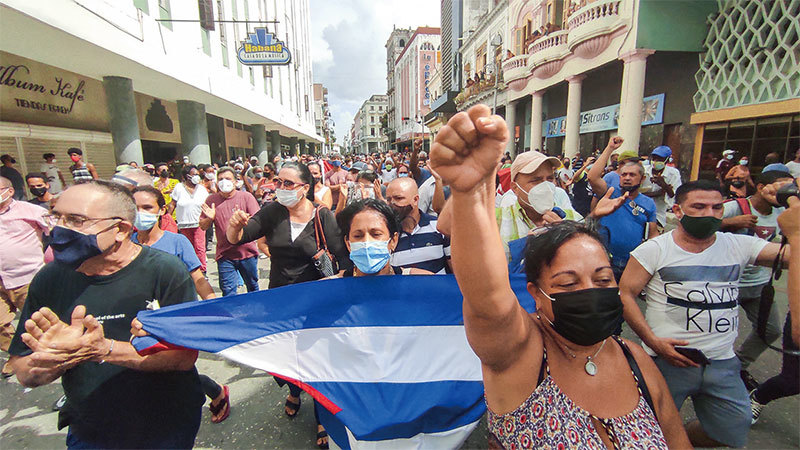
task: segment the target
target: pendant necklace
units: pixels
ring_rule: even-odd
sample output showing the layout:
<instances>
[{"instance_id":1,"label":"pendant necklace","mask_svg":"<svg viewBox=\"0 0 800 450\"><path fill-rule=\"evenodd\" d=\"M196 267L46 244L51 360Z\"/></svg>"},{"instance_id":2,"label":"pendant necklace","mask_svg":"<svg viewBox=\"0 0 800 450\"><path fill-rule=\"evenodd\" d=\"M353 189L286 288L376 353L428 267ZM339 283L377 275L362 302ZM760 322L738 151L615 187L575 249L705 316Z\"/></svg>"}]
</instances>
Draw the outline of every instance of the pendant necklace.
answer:
<instances>
[{"instance_id":1,"label":"pendant necklace","mask_svg":"<svg viewBox=\"0 0 800 450\"><path fill-rule=\"evenodd\" d=\"M591 376L595 376L598 370L597 364L593 361L603 348L608 339L608 338L603 340L601 345L595 354L591 356L587 356L587 361L584 366L584 369L587 374ZM557 345L563 347L572 358L576 360L577 356L571 349L565 345L563 345L554 339ZM552 326L552 322L546 317L545 318ZM537 319L541 320L541 316L537 315Z\"/></svg>"}]
</instances>

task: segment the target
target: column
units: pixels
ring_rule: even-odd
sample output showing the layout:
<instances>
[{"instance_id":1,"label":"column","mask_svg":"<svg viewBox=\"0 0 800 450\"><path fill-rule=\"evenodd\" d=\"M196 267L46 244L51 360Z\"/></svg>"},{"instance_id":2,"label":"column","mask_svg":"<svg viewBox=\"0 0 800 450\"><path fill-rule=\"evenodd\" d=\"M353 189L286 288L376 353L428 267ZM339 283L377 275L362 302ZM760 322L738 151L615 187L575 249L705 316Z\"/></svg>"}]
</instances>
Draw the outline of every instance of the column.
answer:
<instances>
[{"instance_id":1,"label":"column","mask_svg":"<svg viewBox=\"0 0 800 450\"><path fill-rule=\"evenodd\" d=\"M253 124L251 127L254 154L258 157L259 163L262 166L268 162L270 158L267 150L265 126L262 124Z\"/></svg>"},{"instance_id":2,"label":"column","mask_svg":"<svg viewBox=\"0 0 800 450\"><path fill-rule=\"evenodd\" d=\"M312 142L310 142L306 145L308 145L307 150L308 148L307 153L310 155L314 155L316 152L316 143Z\"/></svg>"},{"instance_id":3,"label":"column","mask_svg":"<svg viewBox=\"0 0 800 450\"><path fill-rule=\"evenodd\" d=\"M530 145L532 150L542 151L542 123L543 97L544 91L537 91L532 94L531 134Z\"/></svg>"},{"instance_id":4,"label":"column","mask_svg":"<svg viewBox=\"0 0 800 450\"><path fill-rule=\"evenodd\" d=\"M281 138L279 130L272 130L269 132L269 136L271 147L271 157L273 158L281 153Z\"/></svg>"},{"instance_id":5,"label":"column","mask_svg":"<svg viewBox=\"0 0 800 450\"><path fill-rule=\"evenodd\" d=\"M102 78L109 118L109 123L117 164L124 164L135 160L140 166L144 164L141 141L139 131L138 118L131 79L122 77L108 76Z\"/></svg>"},{"instance_id":6,"label":"column","mask_svg":"<svg viewBox=\"0 0 800 450\"><path fill-rule=\"evenodd\" d=\"M624 62L618 125L618 134L625 140L622 149L634 150L638 151L640 139L646 67L646 59L655 50L637 49L622 55L620 59Z\"/></svg>"},{"instance_id":7,"label":"column","mask_svg":"<svg viewBox=\"0 0 800 450\"><path fill-rule=\"evenodd\" d=\"M564 152L565 156L571 158L579 153L579 138L580 118L581 98L582 82L586 75L575 75L567 78L568 84L568 93L566 119L566 130L564 142Z\"/></svg>"},{"instance_id":8,"label":"column","mask_svg":"<svg viewBox=\"0 0 800 450\"><path fill-rule=\"evenodd\" d=\"M289 139L289 148L290 146L289 152L289 156L298 156L297 149L298 139L297 137L293 137Z\"/></svg>"},{"instance_id":9,"label":"column","mask_svg":"<svg viewBox=\"0 0 800 450\"><path fill-rule=\"evenodd\" d=\"M195 165L203 163L210 165L211 161L205 105L194 101L184 100L178 100L177 104L183 155L189 157L190 163Z\"/></svg>"},{"instance_id":10,"label":"column","mask_svg":"<svg viewBox=\"0 0 800 450\"><path fill-rule=\"evenodd\" d=\"M303 139L302 139L298 141L299 147L298 151L298 155L307 154L307 150L306 141Z\"/></svg>"},{"instance_id":11,"label":"column","mask_svg":"<svg viewBox=\"0 0 800 450\"><path fill-rule=\"evenodd\" d=\"M509 101L506 106L505 111L505 119L508 129L509 135L509 139L507 144L506 151L510 153L511 157L514 158L517 153L516 149L515 136L516 110L517 102Z\"/></svg>"}]
</instances>

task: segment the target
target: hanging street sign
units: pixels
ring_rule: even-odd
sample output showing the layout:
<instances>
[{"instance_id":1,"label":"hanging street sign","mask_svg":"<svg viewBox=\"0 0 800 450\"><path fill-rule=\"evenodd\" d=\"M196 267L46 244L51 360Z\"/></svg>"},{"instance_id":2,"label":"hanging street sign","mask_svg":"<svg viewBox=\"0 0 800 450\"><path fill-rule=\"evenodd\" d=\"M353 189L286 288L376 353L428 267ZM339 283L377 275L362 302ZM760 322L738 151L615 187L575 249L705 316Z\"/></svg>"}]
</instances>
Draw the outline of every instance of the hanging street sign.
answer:
<instances>
[{"instance_id":1,"label":"hanging street sign","mask_svg":"<svg viewBox=\"0 0 800 450\"><path fill-rule=\"evenodd\" d=\"M237 52L238 60L245 65L287 65L291 60L291 55L289 50L282 41L277 38L274 33L267 32L266 28L255 28L255 33L248 33L247 39L243 41Z\"/></svg>"}]
</instances>

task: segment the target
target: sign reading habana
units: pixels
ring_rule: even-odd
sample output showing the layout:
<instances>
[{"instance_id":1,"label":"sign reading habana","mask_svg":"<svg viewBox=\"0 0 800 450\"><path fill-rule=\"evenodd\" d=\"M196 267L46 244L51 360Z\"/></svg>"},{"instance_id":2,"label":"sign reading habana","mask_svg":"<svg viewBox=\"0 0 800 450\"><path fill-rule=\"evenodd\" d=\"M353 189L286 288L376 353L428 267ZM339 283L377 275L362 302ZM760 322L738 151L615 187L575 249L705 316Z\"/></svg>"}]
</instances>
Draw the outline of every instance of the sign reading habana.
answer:
<instances>
[{"instance_id":1,"label":"sign reading habana","mask_svg":"<svg viewBox=\"0 0 800 450\"><path fill-rule=\"evenodd\" d=\"M274 33L267 32L265 28L255 28L255 33L249 33L247 39L243 41L237 52L237 57L242 64L249 65L287 65L291 60L291 55L289 50L282 41L277 38Z\"/></svg>"}]
</instances>

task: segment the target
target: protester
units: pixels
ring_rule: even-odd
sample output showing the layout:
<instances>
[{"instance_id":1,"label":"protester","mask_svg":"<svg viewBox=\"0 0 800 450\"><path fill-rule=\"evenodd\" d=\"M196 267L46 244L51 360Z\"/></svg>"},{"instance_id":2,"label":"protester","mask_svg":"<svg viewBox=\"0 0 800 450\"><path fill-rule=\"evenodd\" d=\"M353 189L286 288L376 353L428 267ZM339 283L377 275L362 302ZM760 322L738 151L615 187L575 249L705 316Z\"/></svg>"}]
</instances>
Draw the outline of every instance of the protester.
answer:
<instances>
[{"instance_id":1,"label":"protester","mask_svg":"<svg viewBox=\"0 0 800 450\"><path fill-rule=\"evenodd\" d=\"M407 177L401 177L390 182L386 191L386 199L389 205L395 213L400 224L399 237L392 251L391 266L398 268L413 268L422 269L437 274L443 274L450 271L450 240L437 230L437 218L419 210L419 195L415 180Z\"/></svg>"},{"instance_id":2,"label":"protester","mask_svg":"<svg viewBox=\"0 0 800 450\"><path fill-rule=\"evenodd\" d=\"M315 207L313 200L314 180L306 165L290 162L284 164L275 180L277 201L266 205L253 215L241 210L233 211L226 232L226 238L232 245L240 245L264 237L269 248L271 261L269 284L270 289L291 284L323 278L315 263L314 256L319 253L319 242L325 241L328 249L338 263L339 269L347 270L350 266L346 248L332 212L325 207ZM290 392L285 404L285 413L291 417L297 416L300 406L300 388L289 382ZM317 437L317 443L322 449L327 447L327 436ZM324 429L317 418L317 433L323 433ZM317 236L316 228L321 228L324 236ZM315 220L319 220L319 226L315 226ZM276 380L281 386L285 382Z\"/></svg>"},{"instance_id":3,"label":"protester","mask_svg":"<svg viewBox=\"0 0 800 450\"><path fill-rule=\"evenodd\" d=\"M750 176L749 169L741 165L736 165L730 169L724 179L724 186L727 188L726 197L731 199L744 198L748 196L752 193L749 184Z\"/></svg>"},{"instance_id":4,"label":"protester","mask_svg":"<svg viewBox=\"0 0 800 450\"><path fill-rule=\"evenodd\" d=\"M759 237L769 242L773 241L782 234L776 218L785 210L778 205L774 194L774 190L793 181L787 169L766 171L759 176L755 194L745 199L725 202L721 230ZM781 336L781 321L776 307L771 309L765 325L765 341L758 335L757 330L762 293L771 276L771 268L748 265L743 271L739 280L737 300L752 325L752 329L736 353L741 363L741 376L749 393L759 385L748 371L749 366L767 349L767 344L771 344ZM771 194L767 193L766 187L772 185Z\"/></svg>"},{"instance_id":5,"label":"protester","mask_svg":"<svg viewBox=\"0 0 800 450\"><path fill-rule=\"evenodd\" d=\"M5 154L0 157L0 162L3 166L0 166L0 176L1 176L9 180L12 184L14 191L14 200L25 200L25 184L22 175L12 165L16 164L16 160L8 154Z\"/></svg>"},{"instance_id":6,"label":"protester","mask_svg":"<svg viewBox=\"0 0 800 450\"><path fill-rule=\"evenodd\" d=\"M307 165L314 179L315 190L314 193L314 202L322 205L330 209L332 208L332 196L331 189L322 182L322 172L319 163L313 162Z\"/></svg>"},{"instance_id":7,"label":"protester","mask_svg":"<svg viewBox=\"0 0 800 450\"><path fill-rule=\"evenodd\" d=\"M783 329L783 357L781 372L760 385L750 393L751 410L753 417L752 423L755 424L767 404L777 399L797 395L800 391L800 334L799 319L800 315L800 252L792 252L790 258L787 290L789 301L789 311ZM778 224L786 237L789 246L795 249L800 248L800 198L790 197L788 201L790 207L778 217ZM774 195L774 190L765 195L769 197ZM771 190L773 185L765 190Z\"/></svg>"},{"instance_id":8,"label":"protester","mask_svg":"<svg viewBox=\"0 0 800 450\"><path fill-rule=\"evenodd\" d=\"M369 198L383 200L382 186L376 173L368 170L363 170L358 173L353 181L349 181L342 185L339 185L339 202L336 208L337 213L345 208L349 204L359 200L364 200Z\"/></svg>"},{"instance_id":9,"label":"protester","mask_svg":"<svg viewBox=\"0 0 800 450\"><path fill-rule=\"evenodd\" d=\"M164 162L156 163L156 174L158 175L158 179L153 183L154 187L160 191L164 197L167 207L167 213L175 217L175 204L172 200L171 195L176 186L180 183L177 179L170 178L169 165Z\"/></svg>"},{"instance_id":10,"label":"protester","mask_svg":"<svg viewBox=\"0 0 800 450\"><path fill-rule=\"evenodd\" d=\"M444 186L442 181L434 173L429 177L419 185L419 210L424 213L433 216L438 216L442 211L449 193L449 188Z\"/></svg>"},{"instance_id":11,"label":"protester","mask_svg":"<svg viewBox=\"0 0 800 450\"><path fill-rule=\"evenodd\" d=\"M720 184L724 184L726 176L730 170L734 165L734 159L736 154L735 150L727 149L722 152L722 158L718 162L715 169L715 175Z\"/></svg>"},{"instance_id":12,"label":"protester","mask_svg":"<svg viewBox=\"0 0 800 450\"><path fill-rule=\"evenodd\" d=\"M582 216L588 216L591 210L591 205L593 196L593 192L587 176L588 172L591 168L595 161L595 157L588 157L585 164L579 159L573 166L575 173L570 181L572 188L572 204L575 211Z\"/></svg>"},{"instance_id":13,"label":"protester","mask_svg":"<svg viewBox=\"0 0 800 450\"><path fill-rule=\"evenodd\" d=\"M651 163L645 167L645 180L649 181L649 188L641 193L646 196L652 198L655 204L656 210L656 217L658 225L662 228L666 225L666 211L671 208L674 203L675 190L681 185L681 176L679 171L675 167L667 166L666 163L671 156L672 152L668 146L657 146L650 154Z\"/></svg>"},{"instance_id":14,"label":"protester","mask_svg":"<svg viewBox=\"0 0 800 450\"><path fill-rule=\"evenodd\" d=\"M23 308L31 280L44 264L43 255L42 236L49 233L49 227L44 217L48 210L33 204L16 200L14 196L15 190L10 180L0 176L0 300L0 350L9 351L9 345L14 334L14 329L12 325L16 311ZM2 369L2 377L9 377L14 373L9 364L5 364Z\"/></svg>"},{"instance_id":15,"label":"protester","mask_svg":"<svg viewBox=\"0 0 800 450\"><path fill-rule=\"evenodd\" d=\"M683 184L677 191L673 211L680 222L676 229L644 243L633 251L620 283L625 320L641 339L663 374L676 405L680 409L687 397L691 396L698 419L685 425L694 446L711 447L723 445L738 447L745 446L751 421L751 409L747 391L739 376L741 365L734 352L733 345L738 332L737 290L740 274L748 264L771 265L778 253L779 245L754 236L718 232L723 214L723 192L716 182L701 180ZM643 290L646 294L647 320L636 303L636 299Z\"/></svg>"},{"instance_id":16,"label":"protester","mask_svg":"<svg viewBox=\"0 0 800 450\"><path fill-rule=\"evenodd\" d=\"M66 183L62 174L56 163L55 155L52 153L45 153L43 156L44 161L40 166L40 171L45 174L47 183L50 185L49 190L51 194L57 195L63 190L66 185Z\"/></svg>"},{"instance_id":17,"label":"protester","mask_svg":"<svg viewBox=\"0 0 800 450\"><path fill-rule=\"evenodd\" d=\"M50 185L47 181L45 173L38 173L34 172L26 175L25 180L29 190L34 197L28 202L46 209L50 209L51 203L56 197L50 192Z\"/></svg>"},{"instance_id":18,"label":"protester","mask_svg":"<svg viewBox=\"0 0 800 450\"><path fill-rule=\"evenodd\" d=\"M194 365L198 352L189 350L171 350L145 357L139 356L129 342L131 321L141 309L167 306L195 299L195 291L185 266L174 256L134 244L130 239L137 209L130 192L117 184L101 181L88 181L63 191L50 215L55 262L44 267L33 279L11 348L11 364L21 384L27 387L43 386L61 378L67 400L59 415L59 427L69 426L66 442L69 448L192 448L199 427L203 395Z\"/></svg>"},{"instance_id":19,"label":"protester","mask_svg":"<svg viewBox=\"0 0 800 450\"><path fill-rule=\"evenodd\" d=\"M219 279L219 286L223 296L228 296L236 293L240 278L243 280L248 292L259 291L258 280L258 248L254 242L237 245L231 244L225 235L231 218L236 210L240 210L252 216L258 212L260 208L255 198L250 193L234 190L235 172L229 167L223 167L217 172L219 192L211 195L207 198L202 206L203 213L200 218L200 228L207 230L214 226L217 242L215 259L217 264Z\"/></svg>"},{"instance_id":20,"label":"protester","mask_svg":"<svg viewBox=\"0 0 800 450\"><path fill-rule=\"evenodd\" d=\"M131 191L138 186L150 186L152 183L152 179L148 173L142 170L132 168L128 165L125 165L125 169L113 175L110 181L120 184Z\"/></svg>"},{"instance_id":21,"label":"protester","mask_svg":"<svg viewBox=\"0 0 800 450\"><path fill-rule=\"evenodd\" d=\"M644 239L650 239L658 235L656 223L656 206L652 199L639 194L639 189L644 176L644 170L641 164L637 161L629 159L621 159L619 170L619 183L615 182L613 178L600 178L602 170L611 154L623 144L623 139L619 137L612 137L608 144L587 175L595 196L602 197L611 186L615 189L610 198L626 196L626 200L622 207L611 214L600 219L600 225L604 227L601 234L605 234L606 241L611 257L611 262L615 275L618 281L626 265L631 251L637 247Z\"/></svg>"},{"instance_id":22,"label":"protester","mask_svg":"<svg viewBox=\"0 0 800 450\"><path fill-rule=\"evenodd\" d=\"M795 153L795 158L785 164L789 168L790 172L794 178L800 178L800 148Z\"/></svg>"},{"instance_id":23,"label":"protester","mask_svg":"<svg viewBox=\"0 0 800 450\"><path fill-rule=\"evenodd\" d=\"M397 254L400 239L398 233L402 230L394 209L381 200L370 199L353 202L341 211L336 217L338 225L344 237L345 244L354 267L340 272L329 278L355 277L377 275L401 275L414 274L419 275L432 274L432 272L421 268L413 267L400 267L391 261Z\"/></svg>"},{"instance_id":24,"label":"protester","mask_svg":"<svg viewBox=\"0 0 800 450\"><path fill-rule=\"evenodd\" d=\"M276 189L273 181L276 176L276 171L275 166L271 163L266 163L264 166L264 178L265 180L262 186L263 193L262 198L258 199L260 205L261 205L275 201L275 195Z\"/></svg>"},{"instance_id":25,"label":"protester","mask_svg":"<svg viewBox=\"0 0 800 450\"><path fill-rule=\"evenodd\" d=\"M93 164L84 162L82 158L83 153L81 149L72 147L74 148L68 148L67 153L73 163L69 168L73 178L73 182L76 184L88 181L99 179L97 171Z\"/></svg>"},{"instance_id":26,"label":"protester","mask_svg":"<svg viewBox=\"0 0 800 450\"><path fill-rule=\"evenodd\" d=\"M331 188L332 196L332 205L338 205L339 203L340 187L346 182L347 172L341 168L342 164L340 154L334 154L330 162L332 167L330 171L326 171L324 183L327 186Z\"/></svg>"},{"instance_id":27,"label":"protester","mask_svg":"<svg viewBox=\"0 0 800 450\"><path fill-rule=\"evenodd\" d=\"M607 254L598 236L586 228L571 221L549 225L529 240L525 265L529 292L536 301L537 315L530 315L522 308L510 286L502 241L497 229L493 198L486 194L494 191L494 172L508 138L507 126L499 116L489 116L489 108L480 104L454 116L438 133L431 154L432 167L452 189L453 268L464 298L464 322L468 340L482 364L492 442L504 448L631 448L685 448L689 446L676 408L669 403L669 391L654 364L637 345L611 335L621 321L622 307Z\"/></svg>"},{"instance_id":28,"label":"protester","mask_svg":"<svg viewBox=\"0 0 800 450\"><path fill-rule=\"evenodd\" d=\"M187 165L182 168L181 173L183 181L175 186L171 195L175 205L175 210L179 233L187 237L192 244L201 264L200 268L204 275L207 269L206 264L206 248L205 231L199 226L202 207L209 195L202 183L197 167L193 165Z\"/></svg>"},{"instance_id":29,"label":"protester","mask_svg":"<svg viewBox=\"0 0 800 450\"><path fill-rule=\"evenodd\" d=\"M159 218L166 213L166 204L162 194L152 186L147 185L134 188L133 193L137 208L136 218L134 225L138 231L132 234L131 238L133 242L168 253L177 257L184 263L195 286L195 290L201 299L211 299L216 297L209 283L200 270L200 263L191 244L185 236L179 234L161 230L159 226ZM229 390L227 386L221 386L206 375L200 375L201 384L206 395L211 401L209 409L212 413L212 422L217 423L224 421L230 413Z\"/></svg>"}]
</instances>

